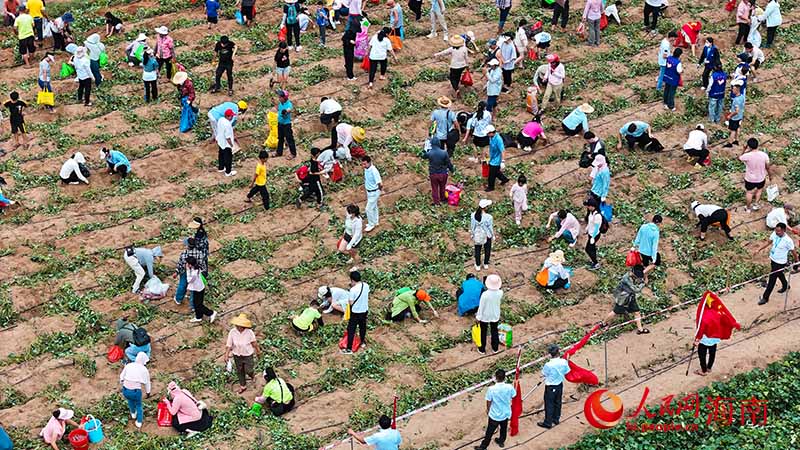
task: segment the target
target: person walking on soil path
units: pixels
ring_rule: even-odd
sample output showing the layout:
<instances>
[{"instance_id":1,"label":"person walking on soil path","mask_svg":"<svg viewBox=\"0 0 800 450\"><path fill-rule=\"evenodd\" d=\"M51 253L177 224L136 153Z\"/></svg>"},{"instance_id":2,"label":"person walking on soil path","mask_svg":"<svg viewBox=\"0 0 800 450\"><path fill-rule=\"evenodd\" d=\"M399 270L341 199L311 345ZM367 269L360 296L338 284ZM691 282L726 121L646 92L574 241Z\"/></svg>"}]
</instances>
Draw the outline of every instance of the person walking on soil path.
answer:
<instances>
[{"instance_id":1,"label":"person walking on soil path","mask_svg":"<svg viewBox=\"0 0 800 450\"><path fill-rule=\"evenodd\" d=\"M449 74L449 81L456 99L460 97L460 91L459 87L464 70L468 70L469 62L469 53L464 40L460 35L454 35L449 40L450 47L442 51L435 53L433 57L440 57L450 55Z\"/></svg>"},{"instance_id":2,"label":"person walking on soil path","mask_svg":"<svg viewBox=\"0 0 800 450\"><path fill-rule=\"evenodd\" d=\"M736 9L736 22L738 29L735 41L735 45L739 45L747 42L747 36L749 36L751 16L754 12L755 6L755 2L751 0L739 0L739 3Z\"/></svg>"},{"instance_id":3,"label":"person walking on soil path","mask_svg":"<svg viewBox=\"0 0 800 450\"><path fill-rule=\"evenodd\" d=\"M350 283L351 287L349 292L350 318L347 325L347 340L345 349L340 350L342 354L353 355L352 351L356 328L359 330L359 337L362 348L366 348L367 319L369 307L369 299L370 287L367 283L363 282L360 272L356 271L350 271Z\"/></svg>"},{"instance_id":4,"label":"person walking on soil path","mask_svg":"<svg viewBox=\"0 0 800 450\"><path fill-rule=\"evenodd\" d=\"M311 157L307 162L308 172L306 176L302 181L304 187L301 194L296 201L296 206L299 208L305 200L309 199L313 196L316 201L316 207L321 210L323 207L323 201L324 193L321 181L321 176L325 174L323 163L319 161L321 152L319 148L313 147L310 150Z\"/></svg>"},{"instance_id":5,"label":"person walking on soil path","mask_svg":"<svg viewBox=\"0 0 800 450\"><path fill-rule=\"evenodd\" d=\"M588 45L596 47L600 45L600 23L603 10L604 0L586 0L582 18L582 22L588 30Z\"/></svg>"},{"instance_id":6,"label":"person walking on soil path","mask_svg":"<svg viewBox=\"0 0 800 450\"><path fill-rule=\"evenodd\" d=\"M365 436L364 434L355 432L352 428L348 429L348 434L362 445L374 446L376 450L399 450L402 440L400 433L395 429L391 429L392 423L391 418L385 415L381 415L378 422L381 430L369 436Z\"/></svg>"},{"instance_id":7,"label":"person walking on soil path","mask_svg":"<svg viewBox=\"0 0 800 450\"><path fill-rule=\"evenodd\" d=\"M221 88L221 78L223 73L226 74L228 86L228 95L233 96L233 74L234 58L237 52L237 45L224 34L215 45L214 51L217 57L218 63L216 68L214 85L211 92L216 94Z\"/></svg>"},{"instance_id":8,"label":"person walking on soil path","mask_svg":"<svg viewBox=\"0 0 800 450\"><path fill-rule=\"evenodd\" d=\"M512 7L512 0L495 0L495 6L497 7L499 14L497 33L497 35L501 35L503 33L505 24L507 20L509 14Z\"/></svg>"},{"instance_id":9,"label":"person walking on soil path","mask_svg":"<svg viewBox=\"0 0 800 450\"><path fill-rule=\"evenodd\" d=\"M300 52L302 48L300 40L300 24L298 18L300 11L297 0L284 0L282 21L281 25L286 27L286 42L288 47L294 46L296 52Z\"/></svg>"},{"instance_id":10,"label":"person walking on soil path","mask_svg":"<svg viewBox=\"0 0 800 450\"><path fill-rule=\"evenodd\" d=\"M520 174L516 183L512 185L509 194L514 210L515 225L520 226L523 212L528 211L528 192L527 179L524 174Z\"/></svg>"},{"instance_id":11,"label":"person walking on soil path","mask_svg":"<svg viewBox=\"0 0 800 450\"><path fill-rule=\"evenodd\" d=\"M235 176L238 172L232 169L233 157L233 148L237 146L234 135L232 122L235 116L235 114L232 109L227 109L224 114L217 122L215 134L218 148L218 172L224 173L227 177Z\"/></svg>"},{"instance_id":12,"label":"person walking on soil path","mask_svg":"<svg viewBox=\"0 0 800 450\"><path fill-rule=\"evenodd\" d=\"M195 237L186 238L186 248L181 254L177 263L174 277L178 279L174 300L177 305L181 305L187 292L187 271L186 262L189 257L194 257L198 264L200 272L205 275L208 271L207 266L207 258L199 246L199 242ZM190 309L194 311L193 293L189 290L189 297Z\"/></svg>"},{"instance_id":13,"label":"person walking on soil path","mask_svg":"<svg viewBox=\"0 0 800 450\"><path fill-rule=\"evenodd\" d=\"M278 118L278 143L276 151L276 156L283 156L284 141L288 147L290 155L285 156L287 160L295 159L297 153L292 126L292 115L294 112L294 107L292 103L289 99L289 95L288 91L279 88L276 92L278 99L276 103Z\"/></svg>"},{"instance_id":14,"label":"person walking on soil path","mask_svg":"<svg viewBox=\"0 0 800 450\"><path fill-rule=\"evenodd\" d=\"M249 377L252 381L255 377L254 369L255 365L255 358L259 357L260 351L256 337L252 329L253 324L243 312L229 322L235 326L229 332L227 337L225 354L223 360L227 362L232 358L232 365L236 374L238 381L240 387L238 391L239 395L247 389L246 377Z\"/></svg>"},{"instance_id":15,"label":"person walking on soil path","mask_svg":"<svg viewBox=\"0 0 800 450\"><path fill-rule=\"evenodd\" d=\"M678 35L676 31L671 30L665 38L663 38L659 46L658 56L657 61L660 69L657 81L656 91L661 91L663 87L663 80L666 68L667 59L672 53L672 48Z\"/></svg>"},{"instance_id":16,"label":"person walking on soil path","mask_svg":"<svg viewBox=\"0 0 800 450\"><path fill-rule=\"evenodd\" d=\"M261 150L258 155L259 161L256 166L255 173L248 193L245 200L245 201L252 204L252 199L256 193L260 194L263 206L265 210L269 210L270 206L270 197L266 186L267 170L266 165L268 157L268 152L264 150Z\"/></svg>"},{"instance_id":17,"label":"person walking on soil path","mask_svg":"<svg viewBox=\"0 0 800 450\"><path fill-rule=\"evenodd\" d=\"M609 322L617 315L621 315L634 314L635 323L637 328L637 335L645 334L649 334L650 330L642 326L640 309L636 300L636 296L641 293L645 286L644 277L644 269L642 265L635 265L631 271L624 274L620 282L613 292L614 304L613 309L601 324L602 327L607 327Z\"/></svg>"},{"instance_id":18,"label":"person walking on soil path","mask_svg":"<svg viewBox=\"0 0 800 450\"><path fill-rule=\"evenodd\" d=\"M792 239L786 233L787 225L782 223L778 223L766 244L759 249L757 253L761 252L770 246L770 273L764 293L760 296L758 305L763 305L768 302L777 280L781 281L782 286L778 293L784 293L790 289L783 270L790 266L789 252L792 256L791 260L794 264L798 262L798 255L795 249L795 245Z\"/></svg>"},{"instance_id":19,"label":"person walking on soil path","mask_svg":"<svg viewBox=\"0 0 800 450\"><path fill-rule=\"evenodd\" d=\"M697 201L691 202L691 208L693 212L698 219L698 225L701 227L700 232L700 241L705 240L705 234L709 226L716 224L723 230L729 240L734 240L730 233L731 229L729 225L730 219L730 214L726 209L714 204L701 204Z\"/></svg>"},{"instance_id":20,"label":"person walking on soil path","mask_svg":"<svg viewBox=\"0 0 800 450\"><path fill-rule=\"evenodd\" d=\"M370 156L366 155L362 159L362 166L364 170L364 183L367 200L365 210L367 218L367 224L364 230L366 232L370 232L379 225L379 211L378 202L383 190L383 185L380 173L373 163Z\"/></svg>"},{"instance_id":21,"label":"person walking on soil path","mask_svg":"<svg viewBox=\"0 0 800 450\"><path fill-rule=\"evenodd\" d=\"M171 80L173 75L173 66L175 57L174 42L171 36L169 36L169 29L165 26L161 26L154 30L157 34L155 53L158 63L158 71L160 75L162 67L166 67L167 80Z\"/></svg>"},{"instance_id":22,"label":"person walking on soil path","mask_svg":"<svg viewBox=\"0 0 800 450\"><path fill-rule=\"evenodd\" d=\"M254 23L255 13L255 6L256 0L239 0L237 3L244 21L244 25L248 27Z\"/></svg>"},{"instance_id":23,"label":"person walking on soil path","mask_svg":"<svg viewBox=\"0 0 800 450\"><path fill-rule=\"evenodd\" d=\"M145 352L139 352L136 356L134 361L125 365L120 375L121 392L123 396L127 401L129 411L131 418L135 420L135 425L137 429L141 429L143 422L143 392L149 399L151 392L151 384L150 373L146 366L150 359Z\"/></svg>"},{"instance_id":24,"label":"person walking on soil path","mask_svg":"<svg viewBox=\"0 0 800 450\"><path fill-rule=\"evenodd\" d=\"M438 138L440 142L446 144L448 154L452 157L454 153L456 145L461 133L461 126L457 119L456 113L451 110L452 102L447 96L442 96L437 99L438 108L432 112L430 117L431 125L431 130L430 135Z\"/></svg>"},{"instance_id":25,"label":"person walking on soil path","mask_svg":"<svg viewBox=\"0 0 800 450\"><path fill-rule=\"evenodd\" d=\"M645 283L647 282L647 274L661 264L661 258L658 252L658 248L660 237L660 226L663 221L662 215L655 215L651 222L641 225L638 231L630 251L638 249L641 255L642 261L644 268L643 274Z\"/></svg>"},{"instance_id":26,"label":"person walking on soil path","mask_svg":"<svg viewBox=\"0 0 800 450\"><path fill-rule=\"evenodd\" d=\"M490 274L485 281L486 290L481 293L478 309L475 316L480 328L481 344L478 348L478 352L482 355L486 354L487 341L490 341L492 350L495 354L499 352L499 334L498 330L501 314L500 304L504 294L501 289L502 285L502 280L498 274Z\"/></svg>"},{"instance_id":27,"label":"person walking on soil path","mask_svg":"<svg viewBox=\"0 0 800 450\"><path fill-rule=\"evenodd\" d=\"M551 54L547 56L548 67L545 76L547 83L543 96L542 105L540 111L546 110L550 102L551 97L554 97L554 100L557 106L561 106L561 101L564 81L566 76L565 71L565 66L560 61L558 54Z\"/></svg>"},{"instance_id":28,"label":"person walking on soil path","mask_svg":"<svg viewBox=\"0 0 800 450\"><path fill-rule=\"evenodd\" d=\"M30 66L30 57L34 54L36 49L34 33L34 18L28 14L28 10L24 7L21 7L13 25L17 32L18 44L18 51L22 58L26 66Z\"/></svg>"},{"instance_id":29,"label":"person walking on soil path","mask_svg":"<svg viewBox=\"0 0 800 450\"><path fill-rule=\"evenodd\" d=\"M709 116L709 121L716 124L720 122L724 105L724 100L726 92L726 87L728 76L721 65L717 65L709 78L709 83L706 90L709 100L708 112Z\"/></svg>"},{"instance_id":30,"label":"person walking on soil path","mask_svg":"<svg viewBox=\"0 0 800 450\"><path fill-rule=\"evenodd\" d=\"M395 62L397 62L397 57L393 49L391 40L388 37L390 30L385 27L375 35L369 41L367 54L369 59L368 89L372 89L376 72L380 69L380 79L384 81L387 70L388 64L388 56L390 53Z\"/></svg>"},{"instance_id":31,"label":"person walking on soil path","mask_svg":"<svg viewBox=\"0 0 800 450\"><path fill-rule=\"evenodd\" d=\"M782 18L780 10L780 6L778 0L769 0L764 10L764 13L758 17L759 22L766 22L767 32L767 37L763 48L771 48L774 41L777 29L782 23Z\"/></svg>"},{"instance_id":32,"label":"person walking on soil path","mask_svg":"<svg viewBox=\"0 0 800 450\"><path fill-rule=\"evenodd\" d=\"M474 247L475 271L481 271L481 251L483 251L483 268L488 270L490 261L491 253L492 239L494 238L493 217L485 211L494 203L488 199L481 199L475 212L471 215L470 226L470 234Z\"/></svg>"},{"instance_id":33,"label":"person walking on soil path","mask_svg":"<svg viewBox=\"0 0 800 450\"><path fill-rule=\"evenodd\" d=\"M196 258L192 256L186 257L187 288L190 292L193 298L195 317L189 321L195 323L202 322L204 316L208 316L210 323L214 322L217 316L217 312L211 310L204 305L204 299L207 286L205 278L200 269Z\"/></svg>"},{"instance_id":34,"label":"person walking on soil path","mask_svg":"<svg viewBox=\"0 0 800 450\"><path fill-rule=\"evenodd\" d=\"M704 334L701 339L696 338L693 345L696 346L698 350L698 359L701 367L693 372L697 375L704 376L710 373L714 363L718 343L722 342L720 338L709 338Z\"/></svg>"},{"instance_id":35,"label":"person walking on soil path","mask_svg":"<svg viewBox=\"0 0 800 450\"><path fill-rule=\"evenodd\" d=\"M590 177L592 181L592 185L588 196L598 205L605 203L607 197L610 189L611 176L605 155L597 154L594 158L592 164L592 170L590 173Z\"/></svg>"},{"instance_id":36,"label":"person walking on soil path","mask_svg":"<svg viewBox=\"0 0 800 450\"><path fill-rule=\"evenodd\" d=\"M542 369L543 380L545 385L544 398L544 404L545 416L544 420L537 423L538 426L548 429L552 428L560 423L563 391L563 384L566 376L569 372L570 368L566 359L559 357L560 351L559 347L555 344L551 344L548 348L548 353L551 359L545 364Z\"/></svg>"},{"instance_id":37,"label":"person walking on soil path","mask_svg":"<svg viewBox=\"0 0 800 450\"><path fill-rule=\"evenodd\" d=\"M76 76L78 80L77 99L79 102L83 100L84 106L92 106L90 99L94 77L91 70L89 59L87 55L87 51L85 47L77 47L73 56L71 57L70 62L73 66L76 72Z\"/></svg>"},{"instance_id":38,"label":"person walking on soil path","mask_svg":"<svg viewBox=\"0 0 800 450\"><path fill-rule=\"evenodd\" d=\"M431 186L432 206L438 206L443 203L447 203L445 188L448 178L448 174L455 171L454 167L448 154L442 147L440 140L433 136L430 140L431 148L421 156L428 161L429 178Z\"/></svg>"},{"instance_id":39,"label":"person walking on soil path","mask_svg":"<svg viewBox=\"0 0 800 450\"><path fill-rule=\"evenodd\" d=\"M675 97L678 87L681 83L681 78L683 71L683 66L680 59L683 50L679 48L676 48L671 56L667 58L667 62L663 79L664 84L663 99L664 108L674 112L676 111L675 102Z\"/></svg>"},{"instance_id":40,"label":"person walking on soil path","mask_svg":"<svg viewBox=\"0 0 800 450\"><path fill-rule=\"evenodd\" d=\"M98 33L94 33L87 38L84 43L84 46L87 50L90 63L90 68L94 78L95 86L99 88L103 80L99 59L105 51L105 46L101 41L100 35Z\"/></svg>"},{"instance_id":41,"label":"person walking on soil path","mask_svg":"<svg viewBox=\"0 0 800 450\"><path fill-rule=\"evenodd\" d=\"M486 413L488 417L488 422L484 437L480 444L474 447L475 450L486 450L491 442L491 438L499 427L499 436L493 440L499 447L504 447L507 436L508 422L512 415L511 408L512 399L517 396L517 391L516 387L518 380L511 384L505 382L506 374L503 369L497 369L494 375L495 384L488 388L485 396L486 404Z\"/></svg>"},{"instance_id":42,"label":"person walking on soil path","mask_svg":"<svg viewBox=\"0 0 800 450\"><path fill-rule=\"evenodd\" d=\"M731 148L739 144L738 139L740 129L744 114L746 99L743 90L744 81L741 79L735 79L731 84L731 94L732 98L731 102L730 111L726 116L726 123L727 127L730 131L730 140L731 141L722 146L725 148Z\"/></svg>"},{"instance_id":43,"label":"person walking on soil path","mask_svg":"<svg viewBox=\"0 0 800 450\"><path fill-rule=\"evenodd\" d=\"M518 55L516 48L513 41L514 34L509 32L500 37L500 47L497 56L502 70L503 80L503 85L502 92L506 93L510 91L513 79L513 73L517 64L521 62L525 55Z\"/></svg>"},{"instance_id":44,"label":"person walking on soil path","mask_svg":"<svg viewBox=\"0 0 800 450\"><path fill-rule=\"evenodd\" d=\"M348 264L358 262L358 248L363 237L363 221L360 215L360 211L357 205L350 204L346 208L346 214L343 234L338 243L338 251L349 255Z\"/></svg>"},{"instance_id":45,"label":"person walking on soil path","mask_svg":"<svg viewBox=\"0 0 800 450\"><path fill-rule=\"evenodd\" d=\"M506 184L509 180L507 176L502 172L503 154L505 150L505 145L502 138L493 125L486 126L486 132L489 139L489 145L488 162L489 170L486 192L492 192L495 188L495 181L499 178L501 186Z\"/></svg>"},{"instance_id":46,"label":"person walking on soil path","mask_svg":"<svg viewBox=\"0 0 800 450\"><path fill-rule=\"evenodd\" d=\"M24 109L29 106L25 101L21 100L18 92L14 91L10 93L9 101L8 99L2 104L9 112L10 129L15 143L13 148L15 149L21 146L24 150L28 148L28 143L27 132L24 119Z\"/></svg>"},{"instance_id":47,"label":"person walking on soil path","mask_svg":"<svg viewBox=\"0 0 800 450\"><path fill-rule=\"evenodd\" d=\"M643 18L644 30L656 35L658 26L657 27L658 18L666 4L666 0L645 0L644 5Z\"/></svg>"},{"instance_id":48,"label":"person walking on soil path","mask_svg":"<svg viewBox=\"0 0 800 450\"><path fill-rule=\"evenodd\" d=\"M569 19L569 0L555 0L555 3L553 5L553 14L550 23L554 30L556 26L560 21L561 32L567 33L566 27Z\"/></svg>"},{"instance_id":49,"label":"person walking on soil path","mask_svg":"<svg viewBox=\"0 0 800 450\"><path fill-rule=\"evenodd\" d=\"M346 29L342 35L342 42L343 54L346 77L349 81L357 81L353 71L354 61L355 41L357 34L356 30L352 29ZM348 9L343 7L343 11Z\"/></svg>"},{"instance_id":50,"label":"person walking on soil path","mask_svg":"<svg viewBox=\"0 0 800 450\"><path fill-rule=\"evenodd\" d=\"M485 71L487 100L486 101L486 112L492 113L497 104L497 100L502 91L502 69L500 69L498 59L494 58L488 61L484 70Z\"/></svg>"},{"instance_id":51,"label":"person walking on soil path","mask_svg":"<svg viewBox=\"0 0 800 450\"><path fill-rule=\"evenodd\" d=\"M431 0L430 16L431 22L431 33L426 37L431 38L438 37L436 26L436 22L438 21L444 34L443 39L446 43L449 39L448 34L448 29L444 14L446 9L444 0Z\"/></svg>"},{"instance_id":52,"label":"person walking on soil path","mask_svg":"<svg viewBox=\"0 0 800 450\"><path fill-rule=\"evenodd\" d=\"M587 224L586 230L587 238L587 242L585 247L585 251L590 260L589 270L596 270L601 268L597 256L597 243L600 238L603 221L605 220L599 210L599 203L594 199L587 199L584 203L587 209L587 214L586 218Z\"/></svg>"},{"instance_id":53,"label":"person walking on soil path","mask_svg":"<svg viewBox=\"0 0 800 450\"><path fill-rule=\"evenodd\" d=\"M770 159L767 153L759 149L759 141L755 138L749 138L744 148L744 152L739 158L745 165L745 173L744 177L745 185L746 212L755 211L760 209L759 201L760 201L763 189L765 187L767 178L772 182L772 172L770 163Z\"/></svg>"}]
</instances>

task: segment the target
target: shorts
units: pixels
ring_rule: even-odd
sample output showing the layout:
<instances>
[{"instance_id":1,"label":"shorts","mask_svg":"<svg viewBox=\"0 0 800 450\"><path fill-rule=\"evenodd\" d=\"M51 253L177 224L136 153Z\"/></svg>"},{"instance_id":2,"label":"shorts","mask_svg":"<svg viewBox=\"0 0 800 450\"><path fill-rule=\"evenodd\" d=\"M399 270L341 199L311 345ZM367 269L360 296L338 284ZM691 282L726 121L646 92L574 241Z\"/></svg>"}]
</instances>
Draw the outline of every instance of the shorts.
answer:
<instances>
[{"instance_id":1,"label":"shorts","mask_svg":"<svg viewBox=\"0 0 800 450\"><path fill-rule=\"evenodd\" d=\"M653 261L652 257L647 255L641 254L642 264L645 268L649 266L650 266ZM656 256L655 260L654 265L659 266L661 265L661 262L660 253L657 253Z\"/></svg>"},{"instance_id":2,"label":"shorts","mask_svg":"<svg viewBox=\"0 0 800 450\"><path fill-rule=\"evenodd\" d=\"M218 22L218 16L207 16L207 22L213 24L217 24Z\"/></svg>"},{"instance_id":3,"label":"shorts","mask_svg":"<svg viewBox=\"0 0 800 450\"><path fill-rule=\"evenodd\" d=\"M764 188L766 180L762 180L762 181L757 183L746 181L745 182L745 187L746 191L751 191Z\"/></svg>"},{"instance_id":4,"label":"shorts","mask_svg":"<svg viewBox=\"0 0 800 450\"><path fill-rule=\"evenodd\" d=\"M344 235L344 241L348 243L350 242L352 238L353 237L346 233ZM351 247L354 249L358 248L360 245L360 241L359 243Z\"/></svg>"},{"instance_id":5,"label":"shorts","mask_svg":"<svg viewBox=\"0 0 800 450\"><path fill-rule=\"evenodd\" d=\"M736 131L740 128L740 124L741 120L729 120L728 127L729 130L732 131Z\"/></svg>"},{"instance_id":6,"label":"shorts","mask_svg":"<svg viewBox=\"0 0 800 450\"><path fill-rule=\"evenodd\" d=\"M19 40L19 44L18 48L20 55L33 54L35 51L35 45L34 36L29 36L29 37Z\"/></svg>"},{"instance_id":7,"label":"shorts","mask_svg":"<svg viewBox=\"0 0 800 450\"><path fill-rule=\"evenodd\" d=\"M249 21L253 20L254 14L253 15L254 5L247 6L243 5L242 5L240 10L244 18Z\"/></svg>"},{"instance_id":8,"label":"shorts","mask_svg":"<svg viewBox=\"0 0 800 450\"><path fill-rule=\"evenodd\" d=\"M23 133L21 134L26 134L26 131L24 121L19 121L21 122L11 122L11 130L12 134Z\"/></svg>"},{"instance_id":9,"label":"shorts","mask_svg":"<svg viewBox=\"0 0 800 450\"><path fill-rule=\"evenodd\" d=\"M489 146L489 140L490 140L488 136L481 137L477 136L473 136L473 144L477 147L484 147Z\"/></svg>"},{"instance_id":10,"label":"shorts","mask_svg":"<svg viewBox=\"0 0 800 450\"><path fill-rule=\"evenodd\" d=\"M276 68L275 71L277 75L282 76L288 76L291 70L291 67L287 67L283 68Z\"/></svg>"},{"instance_id":11,"label":"shorts","mask_svg":"<svg viewBox=\"0 0 800 450\"><path fill-rule=\"evenodd\" d=\"M632 299L627 306L622 306L615 303L613 308L613 312L618 315L630 314L635 313L641 311L635 299Z\"/></svg>"}]
</instances>

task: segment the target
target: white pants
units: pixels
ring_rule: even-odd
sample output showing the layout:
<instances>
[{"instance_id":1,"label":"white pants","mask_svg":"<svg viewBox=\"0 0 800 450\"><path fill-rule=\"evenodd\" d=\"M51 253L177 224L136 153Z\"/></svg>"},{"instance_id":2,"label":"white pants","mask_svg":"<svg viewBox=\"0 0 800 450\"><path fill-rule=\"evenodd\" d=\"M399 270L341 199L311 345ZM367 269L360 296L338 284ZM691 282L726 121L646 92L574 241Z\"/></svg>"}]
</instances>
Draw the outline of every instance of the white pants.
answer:
<instances>
[{"instance_id":1,"label":"white pants","mask_svg":"<svg viewBox=\"0 0 800 450\"><path fill-rule=\"evenodd\" d=\"M446 33L448 32L447 26L443 12L435 11L431 10L430 14L431 22L431 33L436 33L436 21L438 20L443 32Z\"/></svg>"},{"instance_id":2,"label":"white pants","mask_svg":"<svg viewBox=\"0 0 800 450\"><path fill-rule=\"evenodd\" d=\"M217 122L212 113L210 112L207 114L212 133L212 137L211 135L212 140L216 139L216 134Z\"/></svg>"},{"instance_id":3,"label":"white pants","mask_svg":"<svg viewBox=\"0 0 800 450\"><path fill-rule=\"evenodd\" d=\"M380 191L379 190L372 192L367 192L367 201L365 209L367 216L368 226L376 227L379 223L379 217L378 202L380 195Z\"/></svg>"},{"instance_id":4,"label":"white pants","mask_svg":"<svg viewBox=\"0 0 800 450\"><path fill-rule=\"evenodd\" d=\"M129 256L125 252L123 256L128 266L135 272L136 278L132 288L132 292L135 293L138 291L145 274L144 268L139 264L138 259L135 255Z\"/></svg>"}]
</instances>

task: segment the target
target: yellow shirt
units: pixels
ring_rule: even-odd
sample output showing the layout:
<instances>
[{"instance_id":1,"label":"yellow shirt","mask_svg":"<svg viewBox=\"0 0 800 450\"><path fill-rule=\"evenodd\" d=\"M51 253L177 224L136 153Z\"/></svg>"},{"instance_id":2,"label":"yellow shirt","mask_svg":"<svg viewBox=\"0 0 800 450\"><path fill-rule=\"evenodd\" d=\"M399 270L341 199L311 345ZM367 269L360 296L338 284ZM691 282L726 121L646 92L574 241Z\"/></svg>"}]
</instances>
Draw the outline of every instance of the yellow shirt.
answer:
<instances>
[{"instance_id":1,"label":"yellow shirt","mask_svg":"<svg viewBox=\"0 0 800 450\"><path fill-rule=\"evenodd\" d=\"M266 165L259 162L256 167L256 171L255 184L259 186L264 186L266 183L266 175L267 171L266 169Z\"/></svg>"},{"instance_id":2,"label":"yellow shirt","mask_svg":"<svg viewBox=\"0 0 800 450\"><path fill-rule=\"evenodd\" d=\"M29 15L30 15L34 18L42 18L43 16L42 12L45 8L42 0L28 0L26 5L29 11Z\"/></svg>"},{"instance_id":3,"label":"yellow shirt","mask_svg":"<svg viewBox=\"0 0 800 450\"><path fill-rule=\"evenodd\" d=\"M34 23L33 19L30 15L26 14L20 14L15 20L14 25L18 30L18 39L21 40L25 39L34 35Z\"/></svg>"}]
</instances>

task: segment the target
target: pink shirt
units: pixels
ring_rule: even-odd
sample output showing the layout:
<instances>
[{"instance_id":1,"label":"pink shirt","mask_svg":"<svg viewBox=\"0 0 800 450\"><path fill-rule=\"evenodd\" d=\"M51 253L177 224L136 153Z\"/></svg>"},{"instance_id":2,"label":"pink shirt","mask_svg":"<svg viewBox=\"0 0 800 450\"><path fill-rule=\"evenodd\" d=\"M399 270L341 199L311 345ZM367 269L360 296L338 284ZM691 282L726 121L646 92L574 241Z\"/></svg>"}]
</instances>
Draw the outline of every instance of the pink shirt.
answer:
<instances>
[{"instance_id":1,"label":"pink shirt","mask_svg":"<svg viewBox=\"0 0 800 450\"><path fill-rule=\"evenodd\" d=\"M601 17L603 11L602 0L587 0L586 3L583 14L583 19L594 20L599 20Z\"/></svg>"},{"instance_id":2,"label":"pink shirt","mask_svg":"<svg viewBox=\"0 0 800 450\"><path fill-rule=\"evenodd\" d=\"M567 217L561 221L561 225L559 231L553 236L557 238L561 236L565 231L569 231L573 238L578 238L580 231L580 224L574 215L570 213L567 213ZM550 218L553 219L557 218L557 211L556 213L551 214Z\"/></svg>"},{"instance_id":3,"label":"pink shirt","mask_svg":"<svg viewBox=\"0 0 800 450\"><path fill-rule=\"evenodd\" d=\"M514 183L510 191L510 195L513 202L519 204L525 204L527 201L527 185L520 186L518 183Z\"/></svg>"},{"instance_id":4,"label":"pink shirt","mask_svg":"<svg viewBox=\"0 0 800 450\"><path fill-rule=\"evenodd\" d=\"M52 415L45 427L41 430L40 435L44 440L47 444L56 443L63 437L65 431L65 424L60 421L54 417Z\"/></svg>"},{"instance_id":5,"label":"pink shirt","mask_svg":"<svg viewBox=\"0 0 800 450\"><path fill-rule=\"evenodd\" d=\"M187 393L182 390L177 390L173 392L174 398L170 403L168 400L168 409L173 416L177 415L179 424L182 424L197 421L202 417L202 412L198 407L194 399L190 397Z\"/></svg>"},{"instance_id":6,"label":"pink shirt","mask_svg":"<svg viewBox=\"0 0 800 450\"><path fill-rule=\"evenodd\" d=\"M757 151L751 151L744 154L738 158L743 161L746 167L745 174L745 181L753 183L761 183L767 178L767 165L769 162L769 156L764 152L759 150Z\"/></svg>"},{"instance_id":7,"label":"pink shirt","mask_svg":"<svg viewBox=\"0 0 800 450\"><path fill-rule=\"evenodd\" d=\"M737 23L750 24L750 6L747 2L747 0L743 0L739 3L736 14L736 19Z\"/></svg>"},{"instance_id":8,"label":"pink shirt","mask_svg":"<svg viewBox=\"0 0 800 450\"><path fill-rule=\"evenodd\" d=\"M255 349L252 343L256 341L256 337L253 331L249 328L240 333L237 328L234 328L229 331L226 346L232 350L232 354L236 356L249 356L255 354Z\"/></svg>"},{"instance_id":9,"label":"pink shirt","mask_svg":"<svg viewBox=\"0 0 800 450\"><path fill-rule=\"evenodd\" d=\"M187 290L197 292L205 290L205 286L202 280L200 271L197 269L187 269Z\"/></svg>"},{"instance_id":10,"label":"pink shirt","mask_svg":"<svg viewBox=\"0 0 800 450\"><path fill-rule=\"evenodd\" d=\"M159 58L166 59L171 59L174 55L174 44L173 40L170 36L158 35L156 43L156 52L155 56Z\"/></svg>"},{"instance_id":11,"label":"pink shirt","mask_svg":"<svg viewBox=\"0 0 800 450\"><path fill-rule=\"evenodd\" d=\"M552 69L552 65L548 65L547 76L548 84L555 85L559 85L563 84L565 77L565 69L563 64L559 63L555 69Z\"/></svg>"},{"instance_id":12,"label":"pink shirt","mask_svg":"<svg viewBox=\"0 0 800 450\"><path fill-rule=\"evenodd\" d=\"M540 123L536 122L530 122L525 125L522 131L524 135L530 138L534 139L543 133L543 129Z\"/></svg>"}]
</instances>

